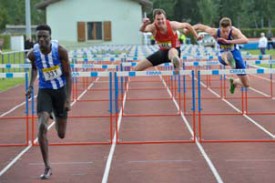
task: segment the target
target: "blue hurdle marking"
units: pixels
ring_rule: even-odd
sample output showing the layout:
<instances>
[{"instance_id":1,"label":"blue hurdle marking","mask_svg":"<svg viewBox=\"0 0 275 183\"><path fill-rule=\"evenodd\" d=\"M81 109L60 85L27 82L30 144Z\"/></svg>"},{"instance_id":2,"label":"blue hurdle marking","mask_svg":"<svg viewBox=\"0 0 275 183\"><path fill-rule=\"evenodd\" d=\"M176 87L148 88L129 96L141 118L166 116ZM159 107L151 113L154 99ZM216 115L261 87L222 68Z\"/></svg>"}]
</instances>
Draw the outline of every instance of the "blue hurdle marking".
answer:
<instances>
[{"instance_id":1,"label":"blue hurdle marking","mask_svg":"<svg viewBox=\"0 0 275 183\"><path fill-rule=\"evenodd\" d=\"M258 69L232 69L216 70L200 70L200 74L203 75L221 75L226 74L224 75L231 74L273 74L275 73L275 69L265 69L262 68Z\"/></svg>"},{"instance_id":2,"label":"blue hurdle marking","mask_svg":"<svg viewBox=\"0 0 275 183\"><path fill-rule=\"evenodd\" d=\"M106 71L102 71L100 72L72 72L72 76L73 78L80 77L109 77L109 73L111 72Z\"/></svg>"},{"instance_id":3,"label":"blue hurdle marking","mask_svg":"<svg viewBox=\"0 0 275 183\"><path fill-rule=\"evenodd\" d=\"M0 68L4 68L8 69L15 68L31 68L31 64L0 64Z\"/></svg>"},{"instance_id":4,"label":"blue hurdle marking","mask_svg":"<svg viewBox=\"0 0 275 183\"><path fill-rule=\"evenodd\" d=\"M192 74L192 70L180 70L179 74L176 74L175 71L170 70L168 71L162 71L152 70L150 71L122 71L116 72L117 76L120 77L128 77L126 76L130 77L143 76L171 76L175 75L173 76L182 75L190 75Z\"/></svg>"},{"instance_id":5,"label":"blue hurdle marking","mask_svg":"<svg viewBox=\"0 0 275 183\"><path fill-rule=\"evenodd\" d=\"M81 68L86 69L90 68L103 69L115 69L119 66L116 65L114 65L102 64L104 65L98 64L70 64L71 68Z\"/></svg>"},{"instance_id":6,"label":"blue hurdle marking","mask_svg":"<svg viewBox=\"0 0 275 183\"><path fill-rule=\"evenodd\" d=\"M12 73L8 72L10 73L0 73L0 78L24 78L25 76L25 72Z\"/></svg>"},{"instance_id":7,"label":"blue hurdle marking","mask_svg":"<svg viewBox=\"0 0 275 183\"><path fill-rule=\"evenodd\" d=\"M251 60L253 61L247 60L249 61L245 61L249 64L253 64L257 65L262 64L275 64L275 60L253 60L255 61Z\"/></svg>"}]
</instances>

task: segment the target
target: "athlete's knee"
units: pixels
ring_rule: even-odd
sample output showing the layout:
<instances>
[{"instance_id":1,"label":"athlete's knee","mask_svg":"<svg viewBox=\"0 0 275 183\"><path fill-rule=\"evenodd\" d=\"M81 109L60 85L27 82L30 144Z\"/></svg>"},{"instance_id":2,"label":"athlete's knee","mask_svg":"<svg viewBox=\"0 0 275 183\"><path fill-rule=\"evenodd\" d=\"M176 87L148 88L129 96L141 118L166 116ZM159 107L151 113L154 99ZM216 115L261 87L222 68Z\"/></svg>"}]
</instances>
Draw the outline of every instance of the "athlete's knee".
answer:
<instances>
[{"instance_id":1,"label":"athlete's knee","mask_svg":"<svg viewBox=\"0 0 275 183\"><path fill-rule=\"evenodd\" d=\"M56 125L57 129L56 127L58 137L62 139L65 138L66 127L67 119L65 118L57 118L56 123Z\"/></svg>"},{"instance_id":2,"label":"athlete's knee","mask_svg":"<svg viewBox=\"0 0 275 183\"><path fill-rule=\"evenodd\" d=\"M250 87L250 84L248 79L247 79L241 83L244 85L242 86L246 88Z\"/></svg>"},{"instance_id":3,"label":"athlete's knee","mask_svg":"<svg viewBox=\"0 0 275 183\"><path fill-rule=\"evenodd\" d=\"M250 86L249 82L245 82L244 84L243 82L243 86L246 88L250 87Z\"/></svg>"},{"instance_id":4,"label":"athlete's knee","mask_svg":"<svg viewBox=\"0 0 275 183\"><path fill-rule=\"evenodd\" d=\"M40 138L40 139L44 137L46 135L47 131L47 125L44 123L40 123L38 129L38 138Z\"/></svg>"},{"instance_id":5,"label":"athlete's knee","mask_svg":"<svg viewBox=\"0 0 275 183\"><path fill-rule=\"evenodd\" d=\"M59 138L64 139L65 137L65 131L58 131L58 136Z\"/></svg>"},{"instance_id":6,"label":"athlete's knee","mask_svg":"<svg viewBox=\"0 0 275 183\"><path fill-rule=\"evenodd\" d=\"M141 71L140 68L139 66L138 68L138 65L134 67L133 70L134 71Z\"/></svg>"}]
</instances>

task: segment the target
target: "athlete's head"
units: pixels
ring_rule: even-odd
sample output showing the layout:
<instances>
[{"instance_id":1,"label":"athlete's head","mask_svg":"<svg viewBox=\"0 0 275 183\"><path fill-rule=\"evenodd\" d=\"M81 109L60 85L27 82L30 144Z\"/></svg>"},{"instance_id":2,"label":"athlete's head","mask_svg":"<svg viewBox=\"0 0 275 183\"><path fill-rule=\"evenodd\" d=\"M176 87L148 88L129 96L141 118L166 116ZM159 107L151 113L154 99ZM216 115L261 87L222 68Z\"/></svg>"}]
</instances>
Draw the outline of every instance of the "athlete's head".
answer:
<instances>
[{"instance_id":1,"label":"athlete's head","mask_svg":"<svg viewBox=\"0 0 275 183\"><path fill-rule=\"evenodd\" d=\"M166 25L165 23L166 19L166 12L162 9L154 9L153 11L153 15L155 24L159 27L162 27Z\"/></svg>"},{"instance_id":2,"label":"athlete's head","mask_svg":"<svg viewBox=\"0 0 275 183\"><path fill-rule=\"evenodd\" d=\"M51 30L50 26L46 25L38 25L36 29L36 33L38 44L40 45L40 49L45 49L50 47L51 34Z\"/></svg>"},{"instance_id":3,"label":"athlete's head","mask_svg":"<svg viewBox=\"0 0 275 183\"><path fill-rule=\"evenodd\" d=\"M219 25L220 23L220 27L222 34L228 36L231 29L232 23L230 18L226 17L225 17L221 19Z\"/></svg>"}]
</instances>

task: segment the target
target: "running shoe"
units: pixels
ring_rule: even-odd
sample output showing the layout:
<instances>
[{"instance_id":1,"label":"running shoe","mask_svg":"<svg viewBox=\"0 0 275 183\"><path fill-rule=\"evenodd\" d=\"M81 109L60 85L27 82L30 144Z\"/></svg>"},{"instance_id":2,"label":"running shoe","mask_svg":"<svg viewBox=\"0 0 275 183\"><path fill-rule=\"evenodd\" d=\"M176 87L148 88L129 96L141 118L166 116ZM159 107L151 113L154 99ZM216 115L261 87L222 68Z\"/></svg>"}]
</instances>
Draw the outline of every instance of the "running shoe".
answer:
<instances>
[{"instance_id":1,"label":"running shoe","mask_svg":"<svg viewBox=\"0 0 275 183\"><path fill-rule=\"evenodd\" d=\"M40 179L44 180L45 179L50 179L48 178L52 175L52 171L51 168L45 168L45 170L43 174L41 174Z\"/></svg>"},{"instance_id":2,"label":"running shoe","mask_svg":"<svg viewBox=\"0 0 275 183\"><path fill-rule=\"evenodd\" d=\"M236 87L234 83L234 79L232 78L228 79L230 80L230 93L233 94L234 94L235 90Z\"/></svg>"},{"instance_id":3,"label":"running shoe","mask_svg":"<svg viewBox=\"0 0 275 183\"><path fill-rule=\"evenodd\" d=\"M179 74L180 66L180 61L178 57L173 57L172 61L174 68L175 73L178 74Z\"/></svg>"}]
</instances>

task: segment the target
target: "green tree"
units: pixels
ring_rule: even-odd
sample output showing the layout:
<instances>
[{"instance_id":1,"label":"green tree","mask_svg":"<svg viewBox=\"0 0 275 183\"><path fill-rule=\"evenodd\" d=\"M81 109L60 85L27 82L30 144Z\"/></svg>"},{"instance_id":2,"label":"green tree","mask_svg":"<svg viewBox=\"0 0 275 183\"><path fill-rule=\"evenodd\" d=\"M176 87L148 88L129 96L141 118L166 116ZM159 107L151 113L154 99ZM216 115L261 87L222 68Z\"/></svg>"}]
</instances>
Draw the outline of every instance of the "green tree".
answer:
<instances>
[{"instance_id":1,"label":"green tree","mask_svg":"<svg viewBox=\"0 0 275 183\"><path fill-rule=\"evenodd\" d=\"M219 18L219 1L211 0L201 0L198 2L198 6L199 12L202 18L202 22L205 24L213 26L215 26L215 24Z\"/></svg>"},{"instance_id":2,"label":"green tree","mask_svg":"<svg viewBox=\"0 0 275 183\"><path fill-rule=\"evenodd\" d=\"M25 24L25 0L0 0L0 5L1 9L0 14L0 30L2 30L4 29L6 24L20 25ZM35 6L38 2L41 2L41 0L31 0L31 22L33 25L46 22L45 21L45 12L36 9Z\"/></svg>"}]
</instances>

